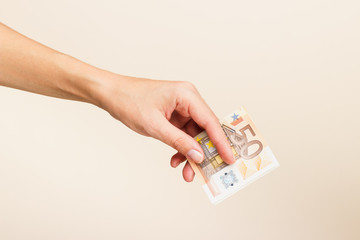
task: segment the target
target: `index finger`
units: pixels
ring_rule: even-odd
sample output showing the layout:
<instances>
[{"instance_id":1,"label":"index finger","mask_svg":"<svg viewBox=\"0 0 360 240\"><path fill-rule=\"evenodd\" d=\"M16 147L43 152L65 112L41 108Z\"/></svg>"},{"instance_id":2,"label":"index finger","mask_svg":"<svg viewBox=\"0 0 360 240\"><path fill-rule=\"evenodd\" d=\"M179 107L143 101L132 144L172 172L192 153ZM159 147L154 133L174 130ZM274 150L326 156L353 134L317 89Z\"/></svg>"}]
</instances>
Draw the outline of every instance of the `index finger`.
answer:
<instances>
[{"instance_id":1,"label":"index finger","mask_svg":"<svg viewBox=\"0 0 360 240\"><path fill-rule=\"evenodd\" d=\"M231 164L235 162L235 161L231 147L223 130L217 118L210 108L200 96L197 96L197 98L192 100L189 107L189 112L193 120L201 127L206 131L211 141L217 150L220 156L226 163Z\"/></svg>"}]
</instances>

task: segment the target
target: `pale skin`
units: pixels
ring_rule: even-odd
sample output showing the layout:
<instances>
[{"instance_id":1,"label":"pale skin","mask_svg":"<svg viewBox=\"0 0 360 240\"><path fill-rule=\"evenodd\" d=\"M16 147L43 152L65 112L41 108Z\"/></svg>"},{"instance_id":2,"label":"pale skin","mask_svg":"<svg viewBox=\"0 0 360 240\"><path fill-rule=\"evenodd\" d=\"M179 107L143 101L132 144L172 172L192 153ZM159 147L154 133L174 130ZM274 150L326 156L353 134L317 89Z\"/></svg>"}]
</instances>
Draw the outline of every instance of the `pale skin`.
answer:
<instances>
[{"instance_id":1,"label":"pale skin","mask_svg":"<svg viewBox=\"0 0 360 240\"><path fill-rule=\"evenodd\" d=\"M200 145L192 138L203 130L207 131L208 135L224 161L231 164L235 161L229 144L216 116L208 106L192 83L181 81L167 81L138 78L120 75L94 67L70 56L56 51L26 37L6 26L0 23L0 85L54 97L85 102L95 105L105 110L118 120L137 133L157 139L177 150L176 154L171 157L170 164L175 168L188 159L198 163L202 162L204 155ZM183 177L185 181L192 182L195 173L187 161L183 169Z\"/></svg>"}]
</instances>

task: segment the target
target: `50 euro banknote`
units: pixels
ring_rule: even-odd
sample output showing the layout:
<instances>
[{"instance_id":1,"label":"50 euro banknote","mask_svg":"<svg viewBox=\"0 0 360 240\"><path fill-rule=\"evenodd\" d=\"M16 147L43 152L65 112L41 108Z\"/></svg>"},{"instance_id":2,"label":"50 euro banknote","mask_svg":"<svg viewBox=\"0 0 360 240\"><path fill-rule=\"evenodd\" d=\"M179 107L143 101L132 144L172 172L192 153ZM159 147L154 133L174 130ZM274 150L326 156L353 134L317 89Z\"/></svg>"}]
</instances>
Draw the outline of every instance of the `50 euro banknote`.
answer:
<instances>
[{"instance_id":1,"label":"50 euro banknote","mask_svg":"<svg viewBox=\"0 0 360 240\"><path fill-rule=\"evenodd\" d=\"M223 161L205 131L194 137L204 150L205 157L203 163L197 164L190 160L189 161L198 178L200 178L205 192L212 203L216 204L227 198L257 179L261 177L279 166L278 162L269 146L266 143L243 106L227 116L220 122L223 129L231 146L236 162L230 165Z\"/></svg>"}]
</instances>

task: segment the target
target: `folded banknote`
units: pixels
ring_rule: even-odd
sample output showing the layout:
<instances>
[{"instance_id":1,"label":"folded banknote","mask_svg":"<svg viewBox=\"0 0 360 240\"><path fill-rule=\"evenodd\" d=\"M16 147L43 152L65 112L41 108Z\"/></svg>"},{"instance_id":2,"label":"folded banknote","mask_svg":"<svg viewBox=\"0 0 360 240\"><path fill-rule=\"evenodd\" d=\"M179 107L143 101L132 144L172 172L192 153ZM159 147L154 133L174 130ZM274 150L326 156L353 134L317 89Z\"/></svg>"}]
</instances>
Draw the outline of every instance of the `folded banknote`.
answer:
<instances>
[{"instance_id":1,"label":"folded banknote","mask_svg":"<svg viewBox=\"0 0 360 240\"><path fill-rule=\"evenodd\" d=\"M211 202L216 204L232 195L250 183L264 175L279 166L278 162L251 119L244 107L234 111L220 122L223 129L230 143L236 162L230 165L225 163L221 158L205 131L198 134L195 138L202 148L205 154L205 158L202 163L197 164L190 160L189 161L197 176L203 182L203 187Z\"/></svg>"}]
</instances>

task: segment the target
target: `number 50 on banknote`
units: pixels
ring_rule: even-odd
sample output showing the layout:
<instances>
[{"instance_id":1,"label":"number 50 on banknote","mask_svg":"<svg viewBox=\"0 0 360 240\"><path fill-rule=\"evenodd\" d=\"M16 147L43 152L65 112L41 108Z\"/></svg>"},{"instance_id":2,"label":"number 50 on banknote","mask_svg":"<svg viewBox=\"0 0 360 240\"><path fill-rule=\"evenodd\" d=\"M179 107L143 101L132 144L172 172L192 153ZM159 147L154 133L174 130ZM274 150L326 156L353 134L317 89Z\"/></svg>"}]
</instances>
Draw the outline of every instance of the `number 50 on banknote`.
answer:
<instances>
[{"instance_id":1,"label":"number 50 on banknote","mask_svg":"<svg viewBox=\"0 0 360 240\"><path fill-rule=\"evenodd\" d=\"M239 109L234 111L220 122L223 129L230 143L236 162L230 165L226 164L221 158L216 149L210 140L205 131L198 134L195 138L202 148L205 154L205 160L200 164L189 161L196 174L203 183L203 187L211 202L216 204L235 193L250 183L264 175L279 166L279 164L272 152L270 148L266 143L243 106Z\"/></svg>"}]
</instances>

